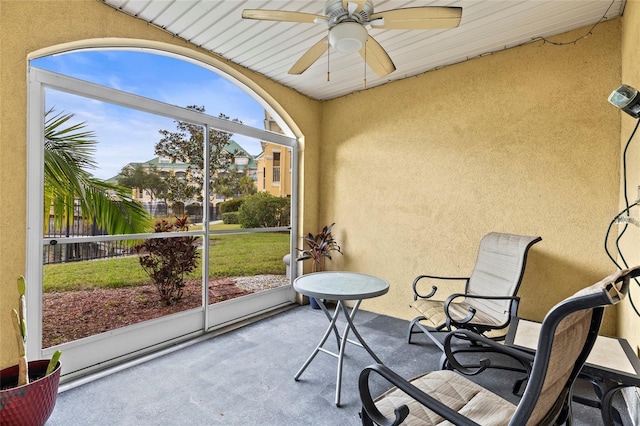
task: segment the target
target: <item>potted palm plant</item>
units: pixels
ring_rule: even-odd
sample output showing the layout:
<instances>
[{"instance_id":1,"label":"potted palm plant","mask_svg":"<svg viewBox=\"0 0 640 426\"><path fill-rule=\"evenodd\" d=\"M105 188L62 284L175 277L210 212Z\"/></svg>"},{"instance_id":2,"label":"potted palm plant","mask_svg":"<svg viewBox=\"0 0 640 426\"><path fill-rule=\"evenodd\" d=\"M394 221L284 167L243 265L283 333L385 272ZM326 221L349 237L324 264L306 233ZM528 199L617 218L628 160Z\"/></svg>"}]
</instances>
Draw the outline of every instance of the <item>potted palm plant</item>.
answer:
<instances>
[{"instance_id":1,"label":"potted palm plant","mask_svg":"<svg viewBox=\"0 0 640 426\"><path fill-rule=\"evenodd\" d=\"M28 361L26 354L26 340L27 336L25 295L26 284L23 276L18 278L19 303L19 311L13 308L14 325L19 352L18 364L0 371L0 424L9 426L14 425L42 426L52 413L57 397L61 366L59 361L60 351L56 351L50 360L44 360Z\"/></svg>"},{"instance_id":2,"label":"potted palm plant","mask_svg":"<svg viewBox=\"0 0 640 426\"><path fill-rule=\"evenodd\" d=\"M319 272L324 271L325 261L327 259L332 260L331 254L335 251L342 254L341 248L333 236L332 229L335 223L332 224L324 227L319 233L315 234L310 233L304 237L304 241L307 247L306 249L297 249L300 253L296 260L300 261L312 259L312 272ZM314 298L310 298L311 307L315 309L321 309Z\"/></svg>"}]
</instances>

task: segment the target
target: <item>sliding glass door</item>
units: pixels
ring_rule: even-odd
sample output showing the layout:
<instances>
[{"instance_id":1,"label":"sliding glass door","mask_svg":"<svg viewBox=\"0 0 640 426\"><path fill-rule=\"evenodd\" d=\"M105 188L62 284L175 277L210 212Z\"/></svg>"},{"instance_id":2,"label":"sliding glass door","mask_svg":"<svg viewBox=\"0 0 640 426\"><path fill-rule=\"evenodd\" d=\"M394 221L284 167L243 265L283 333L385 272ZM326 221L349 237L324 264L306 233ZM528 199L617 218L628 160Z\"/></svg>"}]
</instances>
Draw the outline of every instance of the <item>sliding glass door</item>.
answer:
<instances>
[{"instance_id":1,"label":"sliding glass door","mask_svg":"<svg viewBox=\"0 0 640 426\"><path fill-rule=\"evenodd\" d=\"M283 257L292 251L291 212L295 210L295 193L290 189L289 197L277 197L281 206L275 221L242 228L237 222L250 208L235 208L245 200L248 207L271 195L259 189L258 162L274 176L273 168L262 155L250 155L235 138L251 139L264 146L275 146L292 157L290 167L286 172L295 182L296 140L283 135L207 114L196 107L180 107L105 86L31 67L29 72L28 219L27 297L29 305L41 307L30 311L30 357L39 359L60 348L64 354L64 375L67 379L135 357L293 302L292 277L284 275Z\"/></svg>"}]
</instances>

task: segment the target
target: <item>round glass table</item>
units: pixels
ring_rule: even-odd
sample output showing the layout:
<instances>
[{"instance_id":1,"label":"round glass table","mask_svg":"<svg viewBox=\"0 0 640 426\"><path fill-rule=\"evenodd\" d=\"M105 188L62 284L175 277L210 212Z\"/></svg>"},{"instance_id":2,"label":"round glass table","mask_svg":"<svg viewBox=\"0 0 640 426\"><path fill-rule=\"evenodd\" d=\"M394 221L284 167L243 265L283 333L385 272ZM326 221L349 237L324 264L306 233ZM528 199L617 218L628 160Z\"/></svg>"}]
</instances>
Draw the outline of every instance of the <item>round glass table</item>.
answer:
<instances>
[{"instance_id":1,"label":"round glass table","mask_svg":"<svg viewBox=\"0 0 640 426\"><path fill-rule=\"evenodd\" d=\"M364 348L376 362L382 364L382 362L365 342L353 323L354 318L362 300L380 296L388 292L389 286L388 282L372 275L350 272L339 272L327 271L303 275L295 280L293 286L296 291L302 294L316 299L320 307L329 321L329 325L322 338L310 356L296 374L294 378L297 381L319 352L328 354L338 359L335 405L340 407L340 397L343 362L346 344L351 343ZM323 347L332 332L335 334L338 346L338 353L331 352ZM340 312L343 312L347 323L341 336L337 330L336 323ZM333 313L329 312L322 299L338 301ZM345 302L349 300L356 301L350 312ZM356 336L357 341L347 339L350 331Z\"/></svg>"}]
</instances>

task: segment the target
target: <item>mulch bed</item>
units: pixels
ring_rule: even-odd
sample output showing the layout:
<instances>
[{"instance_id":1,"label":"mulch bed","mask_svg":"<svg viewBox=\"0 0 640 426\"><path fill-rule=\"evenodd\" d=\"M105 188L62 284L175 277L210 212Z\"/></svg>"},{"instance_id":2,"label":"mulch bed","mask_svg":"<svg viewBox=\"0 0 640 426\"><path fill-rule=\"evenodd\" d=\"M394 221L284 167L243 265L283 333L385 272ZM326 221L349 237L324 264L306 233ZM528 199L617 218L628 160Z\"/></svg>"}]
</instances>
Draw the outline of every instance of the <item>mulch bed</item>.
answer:
<instances>
[{"instance_id":1,"label":"mulch bed","mask_svg":"<svg viewBox=\"0 0 640 426\"><path fill-rule=\"evenodd\" d=\"M152 285L148 285L115 289L95 289L91 290L47 293L43 293L43 348L49 347L152 319L202 306L201 280L186 281L181 301L168 306L161 302L156 288ZM233 281L226 279L209 281L209 303L217 303L252 293L235 286Z\"/></svg>"}]
</instances>

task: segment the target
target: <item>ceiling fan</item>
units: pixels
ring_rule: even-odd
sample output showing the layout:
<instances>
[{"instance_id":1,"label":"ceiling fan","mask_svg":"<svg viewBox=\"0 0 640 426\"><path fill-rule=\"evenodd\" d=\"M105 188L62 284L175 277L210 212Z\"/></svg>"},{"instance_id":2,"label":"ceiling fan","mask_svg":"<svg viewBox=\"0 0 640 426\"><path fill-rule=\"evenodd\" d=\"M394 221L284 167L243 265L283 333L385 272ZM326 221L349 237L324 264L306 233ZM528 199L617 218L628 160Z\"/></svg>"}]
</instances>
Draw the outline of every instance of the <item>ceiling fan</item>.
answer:
<instances>
[{"instance_id":1,"label":"ceiling fan","mask_svg":"<svg viewBox=\"0 0 640 426\"><path fill-rule=\"evenodd\" d=\"M432 6L401 8L374 13L373 0L350 1L346 0L327 0L323 15L301 12L254 9L244 9L241 18L248 19L302 23L324 23L328 29L328 34L316 43L298 59L288 72L290 74L302 74L328 50L330 46L341 52L350 53L357 51L378 76L383 77L396 70L395 65L383 47L368 33L367 28L411 30L418 29L441 29L457 27L461 21L462 7L438 7Z\"/></svg>"}]
</instances>

